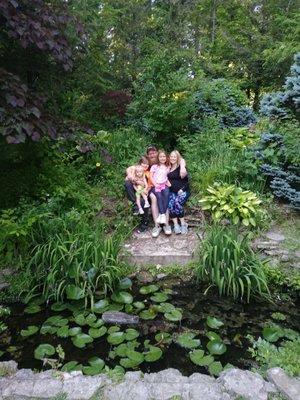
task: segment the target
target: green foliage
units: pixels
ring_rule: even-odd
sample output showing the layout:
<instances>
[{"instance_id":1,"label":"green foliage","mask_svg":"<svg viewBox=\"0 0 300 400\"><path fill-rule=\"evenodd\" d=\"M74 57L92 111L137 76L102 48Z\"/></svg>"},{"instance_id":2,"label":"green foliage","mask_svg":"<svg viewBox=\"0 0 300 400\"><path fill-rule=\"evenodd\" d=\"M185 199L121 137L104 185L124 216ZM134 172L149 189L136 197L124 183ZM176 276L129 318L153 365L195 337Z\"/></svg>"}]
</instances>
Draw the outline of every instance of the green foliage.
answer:
<instances>
[{"instance_id":1,"label":"green foliage","mask_svg":"<svg viewBox=\"0 0 300 400\"><path fill-rule=\"evenodd\" d=\"M283 368L290 376L298 376L300 373L299 356L300 358L300 334L294 331L288 330L288 338L280 343L278 346L260 337L256 340L252 337L248 337L253 345L249 350L254 358L259 364L259 372L264 374L269 368L278 367ZM283 337L286 333L283 328Z\"/></svg>"},{"instance_id":2,"label":"green foliage","mask_svg":"<svg viewBox=\"0 0 300 400\"><path fill-rule=\"evenodd\" d=\"M243 127L244 128L241 128L229 129L227 136L227 139L230 144L232 148L238 149L245 148L252 145L258 141L259 137L257 133L253 130L248 129Z\"/></svg>"},{"instance_id":3,"label":"green foliage","mask_svg":"<svg viewBox=\"0 0 300 400\"><path fill-rule=\"evenodd\" d=\"M209 210L212 214L212 216L215 221L219 221L224 218L228 218L233 224L241 223L246 226L250 225L255 226L257 225L257 220L261 215L262 213L259 207L261 200L259 200L255 194L249 191L244 191L239 187L232 185L223 186L215 182L214 187L209 186L207 190L210 194L203 197L200 201L203 210Z\"/></svg>"},{"instance_id":4,"label":"green foliage","mask_svg":"<svg viewBox=\"0 0 300 400\"><path fill-rule=\"evenodd\" d=\"M267 297L269 296L269 291L267 281L262 268L263 264L250 248L248 237L240 237L236 229L216 226L213 226L201 246L201 255L200 260L195 267L195 271L198 279L208 283L206 291L216 285L220 296L231 296L235 299L244 299L249 302L251 296L256 295Z\"/></svg>"}]
</instances>

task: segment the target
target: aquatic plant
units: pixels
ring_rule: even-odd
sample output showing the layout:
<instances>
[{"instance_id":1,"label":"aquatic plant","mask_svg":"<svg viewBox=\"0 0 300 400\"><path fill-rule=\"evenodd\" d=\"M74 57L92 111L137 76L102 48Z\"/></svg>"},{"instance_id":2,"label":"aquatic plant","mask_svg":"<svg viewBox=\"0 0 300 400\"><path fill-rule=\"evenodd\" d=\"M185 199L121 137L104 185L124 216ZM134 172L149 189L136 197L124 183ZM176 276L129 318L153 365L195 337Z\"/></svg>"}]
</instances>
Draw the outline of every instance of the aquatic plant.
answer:
<instances>
[{"instance_id":1,"label":"aquatic plant","mask_svg":"<svg viewBox=\"0 0 300 400\"><path fill-rule=\"evenodd\" d=\"M215 286L217 287L220 295L232 296L235 299L245 299L249 303L251 295L269 296L269 291L266 277L263 271L263 264L254 253L251 248L247 236L241 237L236 229L229 227L222 227L214 225L201 245L201 256L200 260L196 265L195 270L198 280L205 281L208 285L206 291Z\"/></svg>"}]
</instances>

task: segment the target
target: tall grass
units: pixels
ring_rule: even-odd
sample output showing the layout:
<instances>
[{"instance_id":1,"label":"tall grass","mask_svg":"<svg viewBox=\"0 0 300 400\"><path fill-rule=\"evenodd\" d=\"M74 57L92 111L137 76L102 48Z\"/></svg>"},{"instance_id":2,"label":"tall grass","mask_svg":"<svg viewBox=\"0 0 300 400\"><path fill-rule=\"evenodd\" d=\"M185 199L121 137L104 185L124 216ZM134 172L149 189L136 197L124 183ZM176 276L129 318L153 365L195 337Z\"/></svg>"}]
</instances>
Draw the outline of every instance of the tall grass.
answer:
<instances>
[{"instance_id":1,"label":"tall grass","mask_svg":"<svg viewBox=\"0 0 300 400\"><path fill-rule=\"evenodd\" d=\"M217 287L220 296L226 295L240 300L244 299L249 302L251 296L256 295L265 297L269 297L269 290L266 277L263 268L263 264L254 253L250 247L249 240L246 236L242 237L239 235L237 229L230 227L213 226L207 236L202 245L200 261L196 266L196 274L199 280L206 282L208 285L206 291L213 287Z\"/></svg>"},{"instance_id":2,"label":"tall grass","mask_svg":"<svg viewBox=\"0 0 300 400\"><path fill-rule=\"evenodd\" d=\"M91 230L87 231L67 231L51 236L46 243L35 246L32 253L32 257L27 267L36 275L35 285L31 293L38 291L43 293L46 299L50 300L61 301L67 298L73 300L84 298L93 305L95 292L101 292L105 294L113 289L126 272L126 264L119 259L120 243L119 237L111 237L105 238L99 232Z\"/></svg>"}]
</instances>

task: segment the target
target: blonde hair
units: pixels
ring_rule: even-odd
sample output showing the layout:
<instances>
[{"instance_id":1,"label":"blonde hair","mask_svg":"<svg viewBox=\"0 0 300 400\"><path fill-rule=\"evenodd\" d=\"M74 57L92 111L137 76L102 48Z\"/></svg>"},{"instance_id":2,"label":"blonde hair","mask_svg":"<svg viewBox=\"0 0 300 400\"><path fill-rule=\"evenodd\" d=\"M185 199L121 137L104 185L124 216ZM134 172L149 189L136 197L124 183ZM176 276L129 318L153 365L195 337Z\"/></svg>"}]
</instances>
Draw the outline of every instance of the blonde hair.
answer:
<instances>
[{"instance_id":1,"label":"blonde hair","mask_svg":"<svg viewBox=\"0 0 300 400\"><path fill-rule=\"evenodd\" d=\"M177 168L178 167L182 158L181 154L176 150L174 150L170 153L169 157L173 156L171 155L176 155L177 159L176 166L177 164Z\"/></svg>"},{"instance_id":2,"label":"blonde hair","mask_svg":"<svg viewBox=\"0 0 300 400\"><path fill-rule=\"evenodd\" d=\"M143 167L139 164L135 166L134 172L134 176L137 178L138 178L137 174L137 170L141 170L139 171L143 172L143 177L145 176L145 172Z\"/></svg>"}]
</instances>

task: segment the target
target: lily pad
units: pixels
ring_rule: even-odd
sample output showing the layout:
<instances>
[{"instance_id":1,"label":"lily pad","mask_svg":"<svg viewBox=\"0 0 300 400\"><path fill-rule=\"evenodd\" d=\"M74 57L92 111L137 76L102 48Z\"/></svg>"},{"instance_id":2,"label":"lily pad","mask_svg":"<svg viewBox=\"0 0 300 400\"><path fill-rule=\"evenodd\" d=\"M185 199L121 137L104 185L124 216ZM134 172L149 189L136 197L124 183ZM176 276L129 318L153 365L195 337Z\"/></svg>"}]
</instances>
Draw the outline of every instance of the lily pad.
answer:
<instances>
[{"instance_id":1,"label":"lily pad","mask_svg":"<svg viewBox=\"0 0 300 400\"><path fill-rule=\"evenodd\" d=\"M139 335L139 332L136 330L132 328L128 328L127 330L126 328L125 334L126 340L129 341L136 339Z\"/></svg>"},{"instance_id":2,"label":"lily pad","mask_svg":"<svg viewBox=\"0 0 300 400\"><path fill-rule=\"evenodd\" d=\"M212 331L210 331L206 333L206 335L211 341L215 340L221 342L222 340L220 336L216 333Z\"/></svg>"},{"instance_id":3,"label":"lily pad","mask_svg":"<svg viewBox=\"0 0 300 400\"><path fill-rule=\"evenodd\" d=\"M104 325L104 321L101 319L96 320L95 322L89 323L89 326L93 328L98 328Z\"/></svg>"},{"instance_id":4,"label":"lily pad","mask_svg":"<svg viewBox=\"0 0 300 400\"><path fill-rule=\"evenodd\" d=\"M207 347L211 355L212 354L221 355L225 353L227 351L227 347L226 346L223 342L215 340L214 340L207 342Z\"/></svg>"},{"instance_id":5,"label":"lily pad","mask_svg":"<svg viewBox=\"0 0 300 400\"><path fill-rule=\"evenodd\" d=\"M92 314L88 314L88 316L84 319L86 320L86 324L90 326L94 324L97 319L97 316L96 315L91 313Z\"/></svg>"},{"instance_id":6,"label":"lily pad","mask_svg":"<svg viewBox=\"0 0 300 400\"><path fill-rule=\"evenodd\" d=\"M148 351L144 353L145 361L150 362L154 362L158 360L162 357L163 352L162 351L159 347L153 346L149 346L149 350Z\"/></svg>"},{"instance_id":7,"label":"lily pad","mask_svg":"<svg viewBox=\"0 0 300 400\"><path fill-rule=\"evenodd\" d=\"M75 336L81 333L82 330L81 327L72 327L74 328L70 328L68 332L69 336Z\"/></svg>"},{"instance_id":8,"label":"lily pad","mask_svg":"<svg viewBox=\"0 0 300 400\"><path fill-rule=\"evenodd\" d=\"M128 349L127 345L128 344L122 343L116 347L114 351L115 351L115 355L116 354L120 357L126 357L126 353Z\"/></svg>"},{"instance_id":9,"label":"lily pad","mask_svg":"<svg viewBox=\"0 0 300 400\"><path fill-rule=\"evenodd\" d=\"M221 362L217 361L215 361L211 363L208 368L209 372L211 375L215 375L217 376L222 372L223 368Z\"/></svg>"},{"instance_id":10,"label":"lily pad","mask_svg":"<svg viewBox=\"0 0 300 400\"><path fill-rule=\"evenodd\" d=\"M99 328L90 328L88 332L91 337L94 338L98 338L106 334L107 330L108 329L104 326L103 326Z\"/></svg>"},{"instance_id":11,"label":"lily pad","mask_svg":"<svg viewBox=\"0 0 300 400\"><path fill-rule=\"evenodd\" d=\"M141 310L145 308L145 304L142 302L137 301L139 302L134 302L133 305L136 309L137 307L137 310Z\"/></svg>"},{"instance_id":12,"label":"lily pad","mask_svg":"<svg viewBox=\"0 0 300 400\"><path fill-rule=\"evenodd\" d=\"M164 316L167 320L172 321L180 321L182 318L182 314L180 310L179 309L175 309L168 313L165 313Z\"/></svg>"},{"instance_id":13,"label":"lily pad","mask_svg":"<svg viewBox=\"0 0 300 400\"><path fill-rule=\"evenodd\" d=\"M126 304L130 304L133 302L133 298L131 294L127 292L123 291L119 292L117 292L112 294L111 299L117 303Z\"/></svg>"},{"instance_id":14,"label":"lily pad","mask_svg":"<svg viewBox=\"0 0 300 400\"><path fill-rule=\"evenodd\" d=\"M174 305L170 303L169 303L165 302L167 303L162 303L156 306L156 309L160 312L165 313L169 313L175 310L176 309Z\"/></svg>"},{"instance_id":15,"label":"lily pad","mask_svg":"<svg viewBox=\"0 0 300 400\"><path fill-rule=\"evenodd\" d=\"M61 371L66 372L78 371L79 369L81 372L83 366L76 361L71 361L67 363L62 366Z\"/></svg>"},{"instance_id":16,"label":"lily pad","mask_svg":"<svg viewBox=\"0 0 300 400\"><path fill-rule=\"evenodd\" d=\"M127 278L122 279L119 284L119 288L122 290L124 290L128 289L132 287L132 283L131 279L126 277Z\"/></svg>"},{"instance_id":17,"label":"lily pad","mask_svg":"<svg viewBox=\"0 0 300 400\"><path fill-rule=\"evenodd\" d=\"M120 327L115 325L114 325L110 327L107 332L109 333L107 334L109 334L120 331Z\"/></svg>"},{"instance_id":18,"label":"lily pad","mask_svg":"<svg viewBox=\"0 0 300 400\"><path fill-rule=\"evenodd\" d=\"M132 313L134 309L134 308L132 304L126 304L125 307L125 313Z\"/></svg>"},{"instance_id":19,"label":"lily pad","mask_svg":"<svg viewBox=\"0 0 300 400\"><path fill-rule=\"evenodd\" d=\"M208 316L206 320L207 325L211 328L214 329L218 329L225 324L220 320L218 320L218 319L214 317Z\"/></svg>"},{"instance_id":20,"label":"lily pad","mask_svg":"<svg viewBox=\"0 0 300 400\"><path fill-rule=\"evenodd\" d=\"M54 326L43 324L40 330L40 333L44 335L47 334L52 334L52 335L56 333L58 328Z\"/></svg>"},{"instance_id":21,"label":"lily pad","mask_svg":"<svg viewBox=\"0 0 300 400\"><path fill-rule=\"evenodd\" d=\"M120 361L121 366L127 369L128 368L134 368L138 366L139 364L132 360L128 358L121 358Z\"/></svg>"},{"instance_id":22,"label":"lily pad","mask_svg":"<svg viewBox=\"0 0 300 400\"><path fill-rule=\"evenodd\" d=\"M176 342L181 346L185 348L192 349L200 346L201 342L200 339L194 339L196 335L195 333L191 332L186 332L179 335L178 336Z\"/></svg>"},{"instance_id":23,"label":"lily pad","mask_svg":"<svg viewBox=\"0 0 300 400\"><path fill-rule=\"evenodd\" d=\"M169 297L166 293L162 292L156 292L152 297L151 295L150 299L155 302L162 303L160 302L165 302Z\"/></svg>"},{"instance_id":24,"label":"lily pad","mask_svg":"<svg viewBox=\"0 0 300 400\"><path fill-rule=\"evenodd\" d=\"M32 325L30 326L28 326L27 329L21 330L20 334L22 335L20 336L27 337L33 335L38 332L39 328L39 327Z\"/></svg>"},{"instance_id":25,"label":"lily pad","mask_svg":"<svg viewBox=\"0 0 300 400\"><path fill-rule=\"evenodd\" d=\"M56 316L49 317L44 323L44 325L50 325L60 327L68 324L68 319L63 317L64 316L58 315L54 315Z\"/></svg>"},{"instance_id":26,"label":"lily pad","mask_svg":"<svg viewBox=\"0 0 300 400\"><path fill-rule=\"evenodd\" d=\"M109 303L110 302L106 299L102 299L93 304L92 311L95 313L102 313L106 311L108 307Z\"/></svg>"},{"instance_id":27,"label":"lily pad","mask_svg":"<svg viewBox=\"0 0 300 400\"><path fill-rule=\"evenodd\" d=\"M74 319L76 323L77 324L81 326L83 326L87 324L86 319L84 314L80 314L76 315Z\"/></svg>"},{"instance_id":28,"label":"lily pad","mask_svg":"<svg viewBox=\"0 0 300 400\"><path fill-rule=\"evenodd\" d=\"M93 338L91 336L84 333L80 333L75 336L72 337L72 341L74 345L75 346L79 348L83 348L87 345L86 344L93 342Z\"/></svg>"},{"instance_id":29,"label":"lily pad","mask_svg":"<svg viewBox=\"0 0 300 400\"><path fill-rule=\"evenodd\" d=\"M204 351L202 350L194 350L194 351L190 353L190 358L193 363L199 366L207 366L211 364L214 360L214 357L210 355L204 356Z\"/></svg>"},{"instance_id":30,"label":"lily pad","mask_svg":"<svg viewBox=\"0 0 300 400\"><path fill-rule=\"evenodd\" d=\"M86 375L96 375L100 373L104 367L105 366L105 362L100 358L96 357L94 357L89 360L89 362L90 366L84 366L82 369L83 373Z\"/></svg>"},{"instance_id":31,"label":"lily pad","mask_svg":"<svg viewBox=\"0 0 300 400\"><path fill-rule=\"evenodd\" d=\"M153 293L159 290L159 287L157 285L151 284L153 285L143 286L141 287L139 291L140 293L144 295L148 294Z\"/></svg>"},{"instance_id":32,"label":"lily pad","mask_svg":"<svg viewBox=\"0 0 300 400\"><path fill-rule=\"evenodd\" d=\"M52 345L48 344L41 344L35 349L34 353L34 357L37 359L42 359L46 357L51 356L55 354L55 349Z\"/></svg>"},{"instance_id":33,"label":"lily pad","mask_svg":"<svg viewBox=\"0 0 300 400\"><path fill-rule=\"evenodd\" d=\"M143 362L144 360L144 355L141 353L134 350L128 349L127 348L126 355L130 360L134 361L137 365Z\"/></svg>"},{"instance_id":34,"label":"lily pad","mask_svg":"<svg viewBox=\"0 0 300 400\"><path fill-rule=\"evenodd\" d=\"M63 326L62 326L57 329L56 333L58 337L62 337L65 338L69 336L69 326L67 325Z\"/></svg>"},{"instance_id":35,"label":"lily pad","mask_svg":"<svg viewBox=\"0 0 300 400\"><path fill-rule=\"evenodd\" d=\"M123 332L112 332L107 338L108 343L115 345L117 345L121 343L125 340L125 333Z\"/></svg>"},{"instance_id":36,"label":"lily pad","mask_svg":"<svg viewBox=\"0 0 300 400\"><path fill-rule=\"evenodd\" d=\"M41 311L41 307L38 305L33 304L31 305L30 305L24 309L24 313L31 314L37 313Z\"/></svg>"},{"instance_id":37,"label":"lily pad","mask_svg":"<svg viewBox=\"0 0 300 400\"><path fill-rule=\"evenodd\" d=\"M155 335L155 340L159 343L170 344L172 342L172 338L170 334L167 332L159 332L159 333Z\"/></svg>"},{"instance_id":38,"label":"lily pad","mask_svg":"<svg viewBox=\"0 0 300 400\"><path fill-rule=\"evenodd\" d=\"M146 320L150 320L154 319L157 315L157 311L152 308L150 308L146 310L142 310L139 315L140 318Z\"/></svg>"},{"instance_id":39,"label":"lily pad","mask_svg":"<svg viewBox=\"0 0 300 400\"><path fill-rule=\"evenodd\" d=\"M113 303L109 305L107 309L107 311L121 311L123 309L124 305L120 303Z\"/></svg>"},{"instance_id":40,"label":"lily pad","mask_svg":"<svg viewBox=\"0 0 300 400\"><path fill-rule=\"evenodd\" d=\"M277 340L285 335L280 327L273 326L275 327L265 327L263 330L263 338L270 342L274 342L279 341Z\"/></svg>"}]
</instances>

